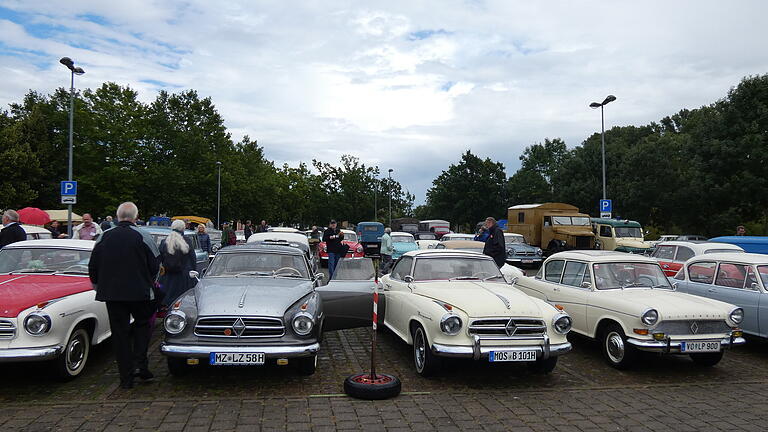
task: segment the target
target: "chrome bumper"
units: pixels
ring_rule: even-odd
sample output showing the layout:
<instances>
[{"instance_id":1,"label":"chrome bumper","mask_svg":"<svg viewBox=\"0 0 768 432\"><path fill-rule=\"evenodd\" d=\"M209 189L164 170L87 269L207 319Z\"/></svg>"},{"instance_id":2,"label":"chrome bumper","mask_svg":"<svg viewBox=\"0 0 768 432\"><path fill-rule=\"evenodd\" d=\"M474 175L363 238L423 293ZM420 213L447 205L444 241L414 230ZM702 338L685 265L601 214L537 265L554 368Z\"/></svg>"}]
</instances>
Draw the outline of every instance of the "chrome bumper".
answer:
<instances>
[{"instance_id":1,"label":"chrome bumper","mask_svg":"<svg viewBox=\"0 0 768 432\"><path fill-rule=\"evenodd\" d=\"M642 351L665 353L681 353L681 340L675 340L667 339L658 341L656 340L641 340L628 337L627 342ZM711 342L720 341L721 348L727 348L734 345L741 345L747 342L743 337L724 337L726 338L698 339L694 341Z\"/></svg>"},{"instance_id":2,"label":"chrome bumper","mask_svg":"<svg viewBox=\"0 0 768 432\"><path fill-rule=\"evenodd\" d=\"M58 357L63 352L64 347L60 345L36 348L24 348L0 349L0 363L9 362L38 361L43 361L52 359Z\"/></svg>"},{"instance_id":3,"label":"chrome bumper","mask_svg":"<svg viewBox=\"0 0 768 432\"><path fill-rule=\"evenodd\" d=\"M481 341L506 340L520 340L503 337L482 337L474 335L472 346L460 346L437 344L432 344L432 351L435 355L443 357L460 358L471 358L475 360L486 358L491 351L536 351L537 355L537 359L544 359L561 355L570 351L572 347L570 343L566 342L561 344L550 344L548 336L533 338L528 340L537 340L543 343L534 345L498 346L491 345L485 346L481 346Z\"/></svg>"},{"instance_id":4,"label":"chrome bumper","mask_svg":"<svg viewBox=\"0 0 768 432\"><path fill-rule=\"evenodd\" d=\"M273 346L214 346L192 345L178 345L162 343L160 349L163 354L173 357L198 358L208 358L211 353L264 353L267 358L284 358L307 357L317 354L320 344L316 343L305 345Z\"/></svg>"}]
</instances>

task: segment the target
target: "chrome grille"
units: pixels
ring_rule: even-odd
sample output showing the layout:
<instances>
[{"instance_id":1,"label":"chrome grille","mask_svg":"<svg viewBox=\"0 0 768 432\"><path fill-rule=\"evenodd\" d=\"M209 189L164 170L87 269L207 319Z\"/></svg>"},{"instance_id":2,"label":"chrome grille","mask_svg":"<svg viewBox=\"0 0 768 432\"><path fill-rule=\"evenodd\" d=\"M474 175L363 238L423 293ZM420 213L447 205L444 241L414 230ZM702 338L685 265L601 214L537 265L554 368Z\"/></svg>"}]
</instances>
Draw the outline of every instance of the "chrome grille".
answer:
<instances>
[{"instance_id":1,"label":"chrome grille","mask_svg":"<svg viewBox=\"0 0 768 432\"><path fill-rule=\"evenodd\" d=\"M270 317L202 317L197 320L194 332L196 336L207 337L232 338L256 338L279 337L283 336L285 332L284 324L281 319Z\"/></svg>"},{"instance_id":2,"label":"chrome grille","mask_svg":"<svg viewBox=\"0 0 768 432\"><path fill-rule=\"evenodd\" d=\"M16 327L14 322L9 320L0 319L0 339L13 339L16 335Z\"/></svg>"},{"instance_id":3,"label":"chrome grille","mask_svg":"<svg viewBox=\"0 0 768 432\"><path fill-rule=\"evenodd\" d=\"M729 333L732 329L724 320L671 320L669 321L663 321L651 332L655 333L663 333L673 335L696 335Z\"/></svg>"},{"instance_id":4,"label":"chrome grille","mask_svg":"<svg viewBox=\"0 0 768 432\"><path fill-rule=\"evenodd\" d=\"M542 320L531 318L516 318L503 317L499 318L490 318L471 320L468 330L470 335L487 336L503 336L513 338L520 337L543 336L546 332L546 326Z\"/></svg>"}]
</instances>

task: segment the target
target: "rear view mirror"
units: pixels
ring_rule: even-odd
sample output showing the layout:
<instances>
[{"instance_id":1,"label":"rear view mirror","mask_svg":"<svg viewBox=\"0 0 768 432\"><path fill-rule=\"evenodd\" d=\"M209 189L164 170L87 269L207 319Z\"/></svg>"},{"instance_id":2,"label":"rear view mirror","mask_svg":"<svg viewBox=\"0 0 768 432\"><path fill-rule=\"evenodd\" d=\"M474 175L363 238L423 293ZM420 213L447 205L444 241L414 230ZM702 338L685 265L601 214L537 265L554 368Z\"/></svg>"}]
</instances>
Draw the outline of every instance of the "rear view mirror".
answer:
<instances>
[{"instance_id":1,"label":"rear view mirror","mask_svg":"<svg viewBox=\"0 0 768 432\"><path fill-rule=\"evenodd\" d=\"M190 271L189 272L189 277L192 278L193 278L199 281L199 272L195 271L196 270L192 270Z\"/></svg>"}]
</instances>

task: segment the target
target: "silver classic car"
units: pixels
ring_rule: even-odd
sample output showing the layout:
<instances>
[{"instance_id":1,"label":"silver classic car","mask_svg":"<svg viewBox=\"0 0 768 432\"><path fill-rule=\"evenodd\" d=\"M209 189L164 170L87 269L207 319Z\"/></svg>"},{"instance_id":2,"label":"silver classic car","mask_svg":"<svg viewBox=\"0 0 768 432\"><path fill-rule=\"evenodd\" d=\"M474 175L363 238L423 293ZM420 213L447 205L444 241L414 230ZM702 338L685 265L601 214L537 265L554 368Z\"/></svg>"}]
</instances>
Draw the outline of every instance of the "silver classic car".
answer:
<instances>
[{"instance_id":1,"label":"silver classic car","mask_svg":"<svg viewBox=\"0 0 768 432\"><path fill-rule=\"evenodd\" d=\"M345 328L370 324L373 284L353 284L341 288L333 283L321 287L322 274L313 275L307 255L298 248L280 245L249 244L224 248L219 251L196 286L176 300L164 320L165 338L160 351L167 356L169 371L174 375L181 375L202 361L212 365L263 365L268 362L275 362L279 365L296 363L301 374L313 374L316 369L318 352L323 330ZM196 272L190 272L193 277L198 276Z\"/></svg>"}]
</instances>

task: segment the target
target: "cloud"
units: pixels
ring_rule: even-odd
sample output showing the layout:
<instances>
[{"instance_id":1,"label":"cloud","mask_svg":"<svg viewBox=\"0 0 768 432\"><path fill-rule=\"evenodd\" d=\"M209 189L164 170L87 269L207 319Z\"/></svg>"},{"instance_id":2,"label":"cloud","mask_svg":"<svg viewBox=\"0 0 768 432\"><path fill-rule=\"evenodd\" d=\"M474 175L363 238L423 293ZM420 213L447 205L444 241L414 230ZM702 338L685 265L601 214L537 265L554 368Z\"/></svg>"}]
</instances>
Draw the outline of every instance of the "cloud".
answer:
<instances>
[{"instance_id":1,"label":"cloud","mask_svg":"<svg viewBox=\"0 0 768 432\"><path fill-rule=\"evenodd\" d=\"M158 90L196 89L202 97L211 96L236 140L248 134L279 164L313 160L336 161L342 153L352 153L369 164L395 169L394 175L421 201L432 180L466 150L504 162L510 175L518 166L523 147L550 137L562 137L573 147L599 128L599 115L586 105L614 93L619 99L606 109L606 126L648 123L683 108L694 108L722 98L743 76L768 72L768 60L762 54L768 31L755 17L768 15L768 4L757 0L726 3L714 1L513 2L502 0L474 1L370 2L361 7L342 1L307 2L263 1L257 2L155 1L147 0L124 2L0 0L0 71L0 104L19 101L29 88L44 92L69 84L68 75L57 59L69 55L87 72L76 80L77 87L97 87L108 80L133 87L144 101L153 100Z\"/></svg>"}]
</instances>

